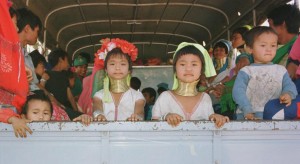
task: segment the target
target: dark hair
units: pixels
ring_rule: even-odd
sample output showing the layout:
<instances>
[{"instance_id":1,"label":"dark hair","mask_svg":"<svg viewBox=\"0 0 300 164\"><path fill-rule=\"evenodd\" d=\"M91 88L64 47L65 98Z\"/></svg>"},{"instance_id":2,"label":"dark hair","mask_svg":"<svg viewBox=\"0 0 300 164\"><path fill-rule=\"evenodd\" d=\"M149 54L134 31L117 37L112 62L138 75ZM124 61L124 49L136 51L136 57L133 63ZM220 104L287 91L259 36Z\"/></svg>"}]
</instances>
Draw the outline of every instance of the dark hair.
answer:
<instances>
[{"instance_id":1,"label":"dark hair","mask_svg":"<svg viewBox=\"0 0 300 164\"><path fill-rule=\"evenodd\" d=\"M18 12L12 7L9 8L10 17L13 18L15 15L18 19L19 15Z\"/></svg>"},{"instance_id":2,"label":"dark hair","mask_svg":"<svg viewBox=\"0 0 300 164\"><path fill-rule=\"evenodd\" d=\"M28 54L31 56L34 67L36 68L39 63L43 63L46 67L46 63L47 63L45 58L44 56L40 54L38 50L35 50L30 53Z\"/></svg>"},{"instance_id":3,"label":"dark hair","mask_svg":"<svg viewBox=\"0 0 300 164\"><path fill-rule=\"evenodd\" d=\"M141 83L140 79L136 77L132 77L130 80L130 87L136 90L140 89L141 85Z\"/></svg>"},{"instance_id":4,"label":"dark hair","mask_svg":"<svg viewBox=\"0 0 300 164\"><path fill-rule=\"evenodd\" d=\"M221 42L218 42L214 45L213 50L215 50L217 48L224 48L226 53L227 54L228 54L228 50L229 51L227 46L224 44L226 43L224 43L220 41Z\"/></svg>"},{"instance_id":5,"label":"dark hair","mask_svg":"<svg viewBox=\"0 0 300 164\"><path fill-rule=\"evenodd\" d=\"M119 48L115 48L113 49L107 53L107 55L105 59L104 66L105 70L107 67L107 63L111 57L119 56L121 57L125 57L127 60L129 64L129 71L132 71L132 62L129 55L127 53L123 53L123 51Z\"/></svg>"},{"instance_id":6,"label":"dark hair","mask_svg":"<svg viewBox=\"0 0 300 164\"><path fill-rule=\"evenodd\" d=\"M91 57L89 53L85 52L81 52L81 54L80 52L78 56L84 57L87 61L87 63L90 63L91 61Z\"/></svg>"},{"instance_id":7,"label":"dark hair","mask_svg":"<svg viewBox=\"0 0 300 164\"><path fill-rule=\"evenodd\" d=\"M148 87L146 89L145 87L142 91L142 93L148 93L150 96L150 98L154 97L154 101L156 97L156 92L154 88Z\"/></svg>"},{"instance_id":8,"label":"dark hair","mask_svg":"<svg viewBox=\"0 0 300 164\"><path fill-rule=\"evenodd\" d=\"M254 40L259 36L264 33L272 33L277 36L277 33L270 27L262 26L259 26L255 27L249 31L245 34L245 39L246 45L252 48L254 43Z\"/></svg>"},{"instance_id":9,"label":"dark hair","mask_svg":"<svg viewBox=\"0 0 300 164\"><path fill-rule=\"evenodd\" d=\"M51 66L53 67L57 65L59 61L60 57L63 60L68 57L67 51L66 53L64 50L63 50L59 48L57 49L55 49L51 51L48 57L48 61Z\"/></svg>"},{"instance_id":10,"label":"dark hair","mask_svg":"<svg viewBox=\"0 0 300 164\"><path fill-rule=\"evenodd\" d=\"M203 74L205 71L205 66L204 57L200 50L195 47L196 46L190 45L185 47L184 47L176 52L175 56L173 60L173 70L175 74L176 70L176 64L178 60L181 56L189 54L194 54L192 55L198 56L201 61L201 66L202 66L201 70L201 74Z\"/></svg>"},{"instance_id":11,"label":"dark hair","mask_svg":"<svg viewBox=\"0 0 300 164\"><path fill-rule=\"evenodd\" d=\"M159 87L157 90L157 93L160 94L165 91L167 91L167 89L163 87Z\"/></svg>"},{"instance_id":12,"label":"dark hair","mask_svg":"<svg viewBox=\"0 0 300 164\"><path fill-rule=\"evenodd\" d=\"M46 95L45 95L44 91L40 90L36 90L38 91L34 91L32 95L27 96L27 99L23 107L22 106L22 110L21 114L25 114L26 115L28 111L28 105L31 100L39 100L45 102L47 102L48 103L50 107L50 112L52 116L53 111L53 107L51 102L48 96Z\"/></svg>"},{"instance_id":13,"label":"dark hair","mask_svg":"<svg viewBox=\"0 0 300 164\"><path fill-rule=\"evenodd\" d=\"M18 17L17 24L19 31L18 31L19 33L22 32L22 31L26 25L29 25L33 31L36 27L39 27L39 31L42 31L42 23L39 17L33 13L33 12L26 8L20 8L22 9L18 9L17 12L19 14Z\"/></svg>"},{"instance_id":14,"label":"dark hair","mask_svg":"<svg viewBox=\"0 0 300 164\"><path fill-rule=\"evenodd\" d=\"M243 40L245 40L245 37L244 39L245 35L244 37L245 33L248 32L250 30L249 27L243 26L241 27L239 27L233 30L232 35L237 33L241 35Z\"/></svg>"},{"instance_id":15,"label":"dark hair","mask_svg":"<svg viewBox=\"0 0 300 164\"><path fill-rule=\"evenodd\" d=\"M281 25L281 24L285 23L287 28L287 31L290 33L294 34L298 34L299 30L300 22L300 12L296 5L291 5L285 4L274 9L268 13L267 18L272 20L275 26Z\"/></svg>"}]
</instances>

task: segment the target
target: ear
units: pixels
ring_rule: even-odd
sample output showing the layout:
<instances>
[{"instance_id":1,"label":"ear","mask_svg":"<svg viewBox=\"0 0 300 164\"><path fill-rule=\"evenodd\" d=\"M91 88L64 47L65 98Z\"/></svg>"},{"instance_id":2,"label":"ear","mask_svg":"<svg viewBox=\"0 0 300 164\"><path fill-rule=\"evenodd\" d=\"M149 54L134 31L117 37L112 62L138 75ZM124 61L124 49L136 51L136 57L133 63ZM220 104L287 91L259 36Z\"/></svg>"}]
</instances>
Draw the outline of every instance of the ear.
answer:
<instances>
[{"instance_id":1,"label":"ear","mask_svg":"<svg viewBox=\"0 0 300 164\"><path fill-rule=\"evenodd\" d=\"M28 32L32 29L31 28L29 24L27 24L26 26L25 24L24 30L23 28L24 32L28 33L26 32Z\"/></svg>"},{"instance_id":2,"label":"ear","mask_svg":"<svg viewBox=\"0 0 300 164\"><path fill-rule=\"evenodd\" d=\"M245 48L247 53L252 54L253 50L250 46L248 46L247 44Z\"/></svg>"}]
</instances>

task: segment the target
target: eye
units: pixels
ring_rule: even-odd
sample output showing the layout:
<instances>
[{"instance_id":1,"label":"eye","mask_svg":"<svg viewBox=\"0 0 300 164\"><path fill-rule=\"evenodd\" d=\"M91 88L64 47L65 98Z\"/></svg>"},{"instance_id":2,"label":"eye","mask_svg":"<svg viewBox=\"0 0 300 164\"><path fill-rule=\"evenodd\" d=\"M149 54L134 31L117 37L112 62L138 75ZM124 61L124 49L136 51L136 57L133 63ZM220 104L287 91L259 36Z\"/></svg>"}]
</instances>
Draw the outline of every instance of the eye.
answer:
<instances>
[{"instance_id":1,"label":"eye","mask_svg":"<svg viewBox=\"0 0 300 164\"><path fill-rule=\"evenodd\" d=\"M38 112L33 112L33 114L38 114Z\"/></svg>"}]
</instances>

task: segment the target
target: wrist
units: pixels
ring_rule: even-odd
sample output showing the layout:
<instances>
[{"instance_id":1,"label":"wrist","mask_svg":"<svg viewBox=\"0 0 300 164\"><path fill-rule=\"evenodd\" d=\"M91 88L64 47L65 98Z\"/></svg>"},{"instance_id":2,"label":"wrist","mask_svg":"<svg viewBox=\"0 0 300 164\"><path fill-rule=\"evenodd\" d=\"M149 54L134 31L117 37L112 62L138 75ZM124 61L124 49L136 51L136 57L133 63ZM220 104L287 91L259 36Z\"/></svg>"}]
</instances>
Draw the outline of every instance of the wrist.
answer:
<instances>
[{"instance_id":1,"label":"wrist","mask_svg":"<svg viewBox=\"0 0 300 164\"><path fill-rule=\"evenodd\" d=\"M8 118L7 122L10 124L13 124L17 118L18 120L19 118L15 116L11 116L13 117Z\"/></svg>"},{"instance_id":2,"label":"wrist","mask_svg":"<svg viewBox=\"0 0 300 164\"><path fill-rule=\"evenodd\" d=\"M95 110L93 113L93 117L96 118L100 115L103 115L104 117L104 113L100 110Z\"/></svg>"},{"instance_id":3,"label":"wrist","mask_svg":"<svg viewBox=\"0 0 300 164\"><path fill-rule=\"evenodd\" d=\"M162 120L165 121L167 116L169 113L165 114L163 117L162 115Z\"/></svg>"}]
</instances>

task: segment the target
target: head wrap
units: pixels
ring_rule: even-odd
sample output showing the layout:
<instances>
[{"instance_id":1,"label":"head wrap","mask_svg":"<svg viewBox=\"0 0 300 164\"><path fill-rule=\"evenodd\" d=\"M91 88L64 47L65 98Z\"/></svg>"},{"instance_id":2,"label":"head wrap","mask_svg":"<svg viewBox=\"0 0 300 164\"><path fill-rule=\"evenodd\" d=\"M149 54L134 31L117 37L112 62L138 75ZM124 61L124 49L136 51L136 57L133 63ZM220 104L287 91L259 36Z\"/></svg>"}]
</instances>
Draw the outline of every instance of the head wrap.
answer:
<instances>
[{"instance_id":1,"label":"head wrap","mask_svg":"<svg viewBox=\"0 0 300 164\"><path fill-rule=\"evenodd\" d=\"M173 59L178 51L183 48L187 46L194 46L196 48L203 54L205 66L205 76L208 77L215 76L216 74L215 68L214 68L212 60L209 55L207 51L204 47L199 44L195 43L181 42L183 43L179 44L174 54ZM178 80L176 76L176 73L174 73L174 79L173 86L172 90L174 90L178 88Z\"/></svg>"}]
</instances>

